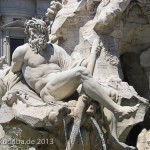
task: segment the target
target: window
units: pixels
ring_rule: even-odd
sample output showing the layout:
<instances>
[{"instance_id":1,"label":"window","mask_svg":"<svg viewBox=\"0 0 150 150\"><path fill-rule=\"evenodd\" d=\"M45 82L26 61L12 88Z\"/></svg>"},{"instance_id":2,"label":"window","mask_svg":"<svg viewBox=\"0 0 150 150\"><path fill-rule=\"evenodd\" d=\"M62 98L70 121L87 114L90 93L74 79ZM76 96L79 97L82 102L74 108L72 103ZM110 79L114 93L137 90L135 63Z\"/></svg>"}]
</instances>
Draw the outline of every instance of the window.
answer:
<instances>
[{"instance_id":1,"label":"window","mask_svg":"<svg viewBox=\"0 0 150 150\"><path fill-rule=\"evenodd\" d=\"M25 39L22 39L10 38L10 61L11 63L11 58L14 51L18 46L23 45L25 41L23 40Z\"/></svg>"},{"instance_id":2,"label":"window","mask_svg":"<svg viewBox=\"0 0 150 150\"><path fill-rule=\"evenodd\" d=\"M13 18L13 21L22 20L21 18Z\"/></svg>"}]
</instances>

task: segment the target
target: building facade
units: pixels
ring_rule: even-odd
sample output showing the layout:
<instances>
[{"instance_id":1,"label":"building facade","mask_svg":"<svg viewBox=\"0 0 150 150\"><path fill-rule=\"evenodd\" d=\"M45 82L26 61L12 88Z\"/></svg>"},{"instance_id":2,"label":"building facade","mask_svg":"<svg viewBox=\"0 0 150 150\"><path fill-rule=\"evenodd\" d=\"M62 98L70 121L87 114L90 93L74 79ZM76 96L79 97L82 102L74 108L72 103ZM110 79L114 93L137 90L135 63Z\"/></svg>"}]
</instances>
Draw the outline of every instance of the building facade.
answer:
<instances>
[{"instance_id":1,"label":"building facade","mask_svg":"<svg viewBox=\"0 0 150 150\"><path fill-rule=\"evenodd\" d=\"M24 22L29 19L33 17L43 17L47 10L47 9L50 5L50 0L0 0L0 56L6 56L7 63L10 64L12 54L16 47L23 44L27 42L27 38L24 32Z\"/></svg>"}]
</instances>

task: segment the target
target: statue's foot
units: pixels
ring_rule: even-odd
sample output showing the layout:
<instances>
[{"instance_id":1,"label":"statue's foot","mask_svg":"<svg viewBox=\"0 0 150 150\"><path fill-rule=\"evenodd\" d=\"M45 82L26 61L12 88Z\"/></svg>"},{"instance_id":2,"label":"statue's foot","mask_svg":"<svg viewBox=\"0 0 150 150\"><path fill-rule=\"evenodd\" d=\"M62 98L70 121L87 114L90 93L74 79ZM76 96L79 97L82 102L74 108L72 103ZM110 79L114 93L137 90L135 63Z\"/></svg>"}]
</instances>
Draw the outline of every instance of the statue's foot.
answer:
<instances>
[{"instance_id":1,"label":"statue's foot","mask_svg":"<svg viewBox=\"0 0 150 150\"><path fill-rule=\"evenodd\" d=\"M132 146L130 146L124 143L120 142L115 138L113 137L111 137L110 140L111 141L110 146L112 150L137 150L137 148Z\"/></svg>"},{"instance_id":2,"label":"statue's foot","mask_svg":"<svg viewBox=\"0 0 150 150\"><path fill-rule=\"evenodd\" d=\"M137 105L130 107L132 106L121 106L119 110L119 111L114 112L115 116L118 121L122 121L124 119L128 119L134 114L135 114L138 109L140 105L141 104L137 104Z\"/></svg>"}]
</instances>

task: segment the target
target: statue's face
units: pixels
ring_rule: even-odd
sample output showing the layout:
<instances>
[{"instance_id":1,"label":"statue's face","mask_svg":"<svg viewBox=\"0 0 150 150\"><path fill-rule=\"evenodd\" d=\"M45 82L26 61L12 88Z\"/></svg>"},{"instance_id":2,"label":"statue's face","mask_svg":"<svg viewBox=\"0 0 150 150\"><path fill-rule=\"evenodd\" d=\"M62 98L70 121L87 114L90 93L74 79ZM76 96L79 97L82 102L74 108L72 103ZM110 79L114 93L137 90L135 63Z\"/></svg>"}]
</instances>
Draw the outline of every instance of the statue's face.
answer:
<instances>
[{"instance_id":1,"label":"statue's face","mask_svg":"<svg viewBox=\"0 0 150 150\"><path fill-rule=\"evenodd\" d=\"M29 30L29 43L31 47L35 53L39 53L40 51L44 50L47 44L46 36L35 28L30 27Z\"/></svg>"}]
</instances>

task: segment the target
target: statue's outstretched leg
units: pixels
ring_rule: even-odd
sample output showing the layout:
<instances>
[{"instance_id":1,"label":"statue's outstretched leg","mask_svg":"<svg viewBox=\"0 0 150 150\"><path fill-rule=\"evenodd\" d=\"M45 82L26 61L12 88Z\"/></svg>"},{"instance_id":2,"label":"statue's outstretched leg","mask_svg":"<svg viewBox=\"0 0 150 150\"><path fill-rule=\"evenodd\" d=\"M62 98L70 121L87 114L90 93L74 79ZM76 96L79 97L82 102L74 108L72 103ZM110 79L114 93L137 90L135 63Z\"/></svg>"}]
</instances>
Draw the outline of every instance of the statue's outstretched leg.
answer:
<instances>
[{"instance_id":1,"label":"statue's outstretched leg","mask_svg":"<svg viewBox=\"0 0 150 150\"><path fill-rule=\"evenodd\" d=\"M138 105L131 107L125 106L121 106L117 104L113 101L111 99L105 92L100 85L92 77L87 68L83 67L77 67L63 72L57 73L48 77L46 80L47 80L47 84L46 85L42 90L40 94L44 101L46 101L50 99L56 100L56 101L65 99L66 98L73 94L79 85L82 84L84 90L87 95L101 104L105 107L109 109L110 111L114 113L115 117L120 120L124 118L128 118L138 109L139 105ZM45 94L47 98L45 100ZM50 97L50 98L47 97L51 96Z\"/></svg>"}]
</instances>

